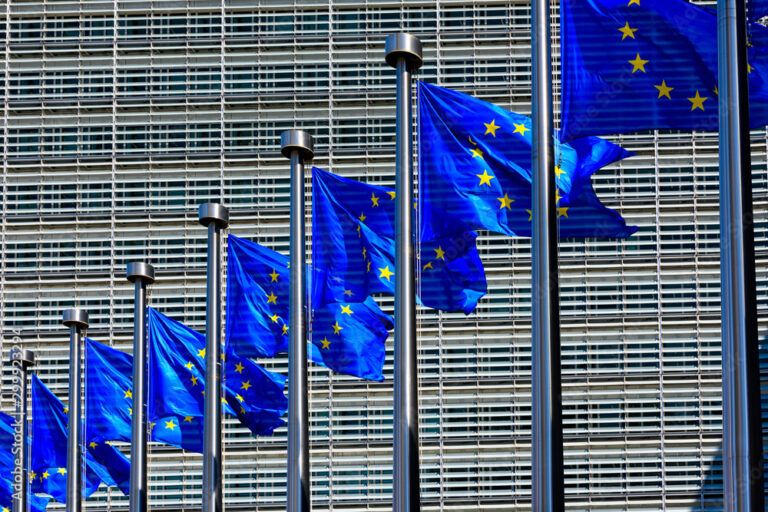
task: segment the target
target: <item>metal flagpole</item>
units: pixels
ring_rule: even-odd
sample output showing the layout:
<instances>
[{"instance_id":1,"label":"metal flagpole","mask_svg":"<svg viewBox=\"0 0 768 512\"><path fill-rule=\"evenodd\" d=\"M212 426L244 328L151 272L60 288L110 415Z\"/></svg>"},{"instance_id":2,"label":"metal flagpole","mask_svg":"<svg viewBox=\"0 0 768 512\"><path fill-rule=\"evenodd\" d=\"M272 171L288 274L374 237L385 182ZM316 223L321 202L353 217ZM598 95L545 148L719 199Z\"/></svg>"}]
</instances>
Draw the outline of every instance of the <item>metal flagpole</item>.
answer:
<instances>
[{"instance_id":1,"label":"metal flagpole","mask_svg":"<svg viewBox=\"0 0 768 512\"><path fill-rule=\"evenodd\" d=\"M422 64L422 45L419 39L407 33L398 33L387 36L385 46L385 58L387 63L396 69L396 237L394 363L394 401L393 512L414 512L420 510L418 394L418 371L415 298L415 262L413 216L412 75Z\"/></svg>"},{"instance_id":2,"label":"metal flagpole","mask_svg":"<svg viewBox=\"0 0 768 512\"><path fill-rule=\"evenodd\" d=\"M550 0L532 0L532 160L533 178L532 217L532 480L532 509L538 512L558 512L564 510L564 483L562 437L562 418L559 305L558 257L554 163L550 21Z\"/></svg>"},{"instance_id":3,"label":"metal flagpole","mask_svg":"<svg viewBox=\"0 0 768 512\"><path fill-rule=\"evenodd\" d=\"M749 127L746 19L744 0L718 0L718 44L720 172L720 233L722 340L724 509L729 512L755 512L763 510L763 470L756 292L756 284Z\"/></svg>"},{"instance_id":4,"label":"metal flagpole","mask_svg":"<svg viewBox=\"0 0 768 512\"><path fill-rule=\"evenodd\" d=\"M127 264L126 279L134 284L134 327L133 350L133 393L131 443L131 454L129 512L147 512L147 507L147 400L146 366L147 356L147 330L146 317L147 286L154 282L154 269L152 264L137 262Z\"/></svg>"},{"instance_id":5,"label":"metal flagpole","mask_svg":"<svg viewBox=\"0 0 768 512\"><path fill-rule=\"evenodd\" d=\"M289 396L287 512L308 512L311 508L311 499L309 457L308 398L307 381L307 328L306 291L307 287L305 272L306 257L305 232L305 179L304 162L312 160L314 153L312 136L306 132L298 130L288 130L281 133L281 144L282 154L290 160L291 177L290 198L290 256L289 369Z\"/></svg>"},{"instance_id":6,"label":"metal flagpole","mask_svg":"<svg viewBox=\"0 0 768 512\"><path fill-rule=\"evenodd\" d=\"M68 407L67 475L66 490L66 512L80 512L82 508L82 455L81 432L81 359L82 331L88 327L88 313L78 308L71 308L63 312L62 323L70 329L70 357Z\"/></svg>"},{"instance_id":7,"label":"metal flagpole","mask_svg":"<svg viewBox=\"0 0 768 512\"><path fill-rule=\"evenodd\" d=\"M228 209L220 204L206 203L199 206L199 222L208 228L207 257L206 332L205 367L204 426L202 512L222 512L223 508L222 475L222 391L221 368L221 231L229 225Z\"/></svg>"},{"instance_id":8,"label":"metal flagpole","mask_svg":"<svg viewBox=\"0 0 768 512\"><path fill-rule=\"evenodd\" d=\"M20 401L16 403L17 419L20 423L22 428L22 434L21 447L15 459L14 476L19 474L21 478L20 485L21 492L13 499L13 512L27 512L28 508L28 462L27 458L28 454L28 402L27 398L28 394L28 375L29 369L35 362L35 357L33 352L28 349L20 349L13 352L11 356L11 360L12 364L20 366L21 372Z\"/></svg>"}]
</instances>

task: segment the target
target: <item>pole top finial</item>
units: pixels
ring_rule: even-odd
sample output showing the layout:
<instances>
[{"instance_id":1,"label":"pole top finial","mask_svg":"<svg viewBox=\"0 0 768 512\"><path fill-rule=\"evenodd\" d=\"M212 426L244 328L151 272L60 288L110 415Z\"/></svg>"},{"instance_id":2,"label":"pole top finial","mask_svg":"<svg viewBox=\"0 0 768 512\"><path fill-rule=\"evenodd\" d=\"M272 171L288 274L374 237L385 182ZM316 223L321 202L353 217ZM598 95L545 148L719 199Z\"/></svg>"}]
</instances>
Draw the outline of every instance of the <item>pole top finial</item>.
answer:
<instances>
[{"instance_id":1,"label":"pole top finial","mask_svg":"<svg viewBox=\"0 0 768 512\"><path fill-rule=\"evenodd\" d=\"M142 262L132 262L127 264L126 276L127 280L133 283L138 280L147 284L152 284L155 280L155 275L154 268L151 264Z\"/></svg>"},{"instance_id":2,"label":"pole top finial","mask_svg":"<svg viewBox=\"0 0 768 512\"><path fill-rule=\"evenodd\" d=\"M214 223L220 228L226 228L229 224L229 213L226 207L217 203L206 203L199 206L199 221L202 225L207 226L212 223Z\"/></svg>"},{"instance_id":3,"label":"pole top finial","mask_svg":"<svg viewBox=\"0 0 768 512\"><path fill-rule=\"evenodd\" d=\"M68 327L74 327L87 328L89 325L89 316L87 312L78 308L72 308L64 311L62 321L63 324Z\"/></svg>"},{"instance_id":4,"label":"pole top finial","mask_svg":"<svg viewBox=\"0 0 768 512\"><path fill-rule=\"evenodd\" d=\"M35 356L33 351L29 349L20 349L12 351L11 356L11 361L20 361L22 367L26 368L35 364Z\"/></svg>"},{"instance_id":5,"label":"pole top finial","mask_svg":"<svg viewBox=\"0 0 768 512\"><path fill-rule=\"evenodd\" d=\"M294 129L282 132L281 137L281 152L286 158L290 158L292 151L299 151L300 160L308 160L312 159L314 155L313 138L308 132Z\"/></svg>"},{"instance_id":6,"label":"pole top finial","mask_svg":"<svg viewBox=\"0 0 768 512\"><path fill-rule=\"evenodd\" d=\"M421 67L423 62L422 53L422 42L416 37L407 33L402 32L389 35L386 40L385 45L385 58L387 63L392 67L396 67L399 59L404 57L406 64L407 71L413 71Z\"/></svg>"}]
</instances>

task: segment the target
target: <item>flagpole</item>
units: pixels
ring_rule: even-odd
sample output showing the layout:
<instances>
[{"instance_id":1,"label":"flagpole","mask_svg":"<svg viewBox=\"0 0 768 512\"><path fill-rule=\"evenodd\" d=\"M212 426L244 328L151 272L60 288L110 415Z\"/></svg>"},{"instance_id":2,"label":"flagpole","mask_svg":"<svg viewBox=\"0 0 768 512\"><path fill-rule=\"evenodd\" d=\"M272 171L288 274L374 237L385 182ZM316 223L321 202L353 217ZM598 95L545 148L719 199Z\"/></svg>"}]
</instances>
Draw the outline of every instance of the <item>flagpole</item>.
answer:
<instances>
[{"instance_id":1,"label":"flagpole","mask_svg":"<svg viewBox=\"0 0 768 512\"><path fill-rule=\"evenodd\" d=\"M394 433L393 478L393 512L414 512L420 510L418 392L418 352L416 326L413 209L412 86L412 73L422 66L422 42L417 38L405 32L388 35L385 45L385 61L396 70L396 234L395 290L394 373L394 412L393 427Z\"/></svg>"},{"instance_id":2,"label":"flagpole","mask_svg":"<svg viewBox=\"0 0 768 512\"><path fill-rule=\"evenodd\" d=\"M283 155L290 159L290 247L289 254L290 268L289 349L289 392L287 512L308 512L311 508L311 498L309 452L309 431L308 422L306 290L307 286L305 273L306 259L305 204L305 177L304 162L311 161L314 155L313 140L309 133L299 130L288 130L281 133L281 150Z\"/></svg>"},{"instance_id":3,"label":"flagpole","mask_svg":"<svg viewBox=\"0 0 768 512\"><path fill-rule=\"evenodd\" d=\"M532 158L533 180L532 215L532 399L532 509L538 512L558 512L564 510L564 489L560 352L558 255L557 235L553 137L551 51L549 0L532 0Z\"/></svg>"},{"instance_id":4,"label":"flagpole","mask_svg":"<svg viewBox=\"0 0 768 512\"><path fill-rule=\"evenodd\" d=\"M147 348L147 329L146 318L147 286L154 282L154 269L151 264L138 262L127 263L126 279L134 284L133 381L131 439L131 460L129 506L129 512L147 512L147 507L147 400L146 374Z\"/></svg>"},{"instance_id":5,"label":"flagpole","mask_svg":"<svg viewBox=\"0 0 768 512\"><path fill-rule=\"evenodd\" d=\"M29 369L35 362L35 357L34 352L28 349L20 349L14 351L11 356L11 362L14 366L19 365L21 372L20 401L16 403L17 419L22 427L22 433L21 448L17 454L15 461L14 476L18 474L21 478L19 487L21 491L15 498L13 502L13 508L14 512L27 512L28 508L28 461L27 457L28 453L28 407L27 403L28 389L28 377Z\"/></svg>"},{"instance_id":6,"label":"flagpole","mask_svg":"<svg viewBox=\"0 0 768 512\"><path fill-rule=\"evenodd\" d=\"M718 91L719 113L721 306L723 407L723 464L724 510L728 512L761 512L764 507L761 415L754 238L750 149L746 21L744 0L718 0Z\"/></svg>"},{"instance_id":7,"label":"flagpole","mask_svg":"<svg viewBox=\"0 0 768 512\"><path fill-rule=\"evenodd\" d=\"M63 312L62 323L70 329L70 355L68 409L67 471L66 492L66 512L80 512L82 508L82 456L81 433L81 355L82 331L88 327L89 323L88 312L78 308L71 308Z\"/></svg>"},{"instance_id":8,"label":"flagpole","mask_svg":"<svg viewBox=\"0 0 768 512\"><path fill-rule=\"evenodd\" d=\"M205 368L204 424L202 512L223 512L222 481L223 477L222 448L222 396L221 363L221 231L229 225L228 209L222 205L214 203L206 203L199 206L199 222L208 228L207 256L206 329Z\"/></svg>"}]
</instances>

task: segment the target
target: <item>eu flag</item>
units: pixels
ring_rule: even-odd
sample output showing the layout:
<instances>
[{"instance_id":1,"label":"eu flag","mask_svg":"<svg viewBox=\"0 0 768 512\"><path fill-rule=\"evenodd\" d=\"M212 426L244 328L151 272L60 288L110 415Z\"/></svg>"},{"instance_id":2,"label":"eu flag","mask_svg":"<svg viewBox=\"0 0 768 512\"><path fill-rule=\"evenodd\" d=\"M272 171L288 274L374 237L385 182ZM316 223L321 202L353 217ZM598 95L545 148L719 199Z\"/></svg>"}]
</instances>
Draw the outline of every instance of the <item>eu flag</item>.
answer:
<instances>
[{"instance_id":1,"label":"eu flag","mask_svg":"<svg viewBox=\"0 0 768 512\"><path fill-rule=\"evenodd\" d=\"M422 238L427 239L475 229L485 229L513 236L530 236L532 215L531 120L465 94L419 82L419 195L421 206ZM595 136L556 146L557 214L560 237L626 237L637 231L636 227L628 226L619 214L601 204L592 188L590 176L601 167L630 156L628 152L616 145Z\"/></svg>"},{"instance_id":2,"label":"eu flag","mask_svg":"<svg viewBox=\"0 0 768 512\"><path fill-rule=\"evenodd\" d=\"M15 456L13 450L14 446L15 426L15 421L13 417L1 412L0 413L0 512L10 512L12 508L14 489L14 478ZM31 512L43 512L46 508L49 499L44 497L28 493L28 500Z\"/></svg>"},{"instance_id":3,"label":"eu flag","mask_svg":"<svg viewBox=\"0 0 768 512\"><path fill-rule=\"evenodd\" d=\"M185 421L203 417L204 407L203 399L205 380L204 376L205 336L149 307L149 417L165 418L173 416L181 418ZM223 390L224 412L234 415L256 435L267 435L285 423L280 417L287 411L287 399L284 394L285 377L266 370L249 360L227 353L223 366L224 385ZM171 420L155 427L173 431L179 426Z\"/></svg>"},{"instance_id":4,"label":"eu flag","mask_svg":"<svg viewBox=\"0 0 768 512\"><path fill-rule=\"evenodd\" d=\"M86 426L88 439L104 441L131 441L131 422L133 402L132 391L133 356L86 338ZM195 452L202 453L203 426L201 417L186 418L177 416L159 418L147 417L152 433L151 439ZM167 425L174 425L173 428L163 428ZM158 423L161 427L155 428Z\"/></svg>"},{"instance_id":5,"label":"eu flag","mask_svg":"<svg viewBox=\"0 0 768 512\"><path fill-rule=\"evenodd\" d=\"M326 273L324 282L315 281L315 296L321 296L316 287L324 287L324 302L350 297L358 300L374 293L394 293L395 251L395 190L388 188L364 183L338 176L317 168L313 168L313 265ZM466 315L474 310L478 301L487 291L484 269L476 247L476 234L468 230L420 243L417 292L421 303L428 307L446 311L463 311Z\"/></svg>"},{"instance_id":6,"label":"eu flag","mask_svg":"<svg viewBox=\"0 0 768 512\"><path fill-rule=\"evenodd\" d=\"M242 357L273 357L279 353L288 351L289 316L289 262L288 257L258 244L229 234L228 238L226 328L227 351L232 351ZM342 294L344 301L322 304L320 300L312 299L311 335L308 356L312 361L338 372L371 380L383 380L384 344L392 327L392 318L381 311L372 298L357 298ZM322 272L317 270L314 274L313 283L322 280Z\"/></svg>"},{"instance_id":7,"label":"eu flag","mask_svg":"<svg viewBox=\"0 0 768 512\"><path fill-rule=\"evenodd\" d=\"M48 494L61 503L66 503L67 427L67 410L60 401L42 382L37 376L32 375L32 444L29 475L32 492ZM89 441L86 437L85 458L85 467L83 496L87 498L96 490L102 481L111 486L119 486L126 496L129 491L127 477L129 473L129 460L113 446L95 441Z\"/></svg>"},{"instance_id":8,"label":"eu flag","mask_svg":"<svg viewBox=\"0 0 768 512\"><path fill-rule=\"evenodd\" d=\"M562 106L563 139L568 140L587 135L621 133L653 129L718 130L717 72L717 16L714 10L697 6L684 0L561 0ZM750 105L750 123L753 128L768 124L768 29L751 23L751 46L748 50Z\"/></svg>"}]
</instances>

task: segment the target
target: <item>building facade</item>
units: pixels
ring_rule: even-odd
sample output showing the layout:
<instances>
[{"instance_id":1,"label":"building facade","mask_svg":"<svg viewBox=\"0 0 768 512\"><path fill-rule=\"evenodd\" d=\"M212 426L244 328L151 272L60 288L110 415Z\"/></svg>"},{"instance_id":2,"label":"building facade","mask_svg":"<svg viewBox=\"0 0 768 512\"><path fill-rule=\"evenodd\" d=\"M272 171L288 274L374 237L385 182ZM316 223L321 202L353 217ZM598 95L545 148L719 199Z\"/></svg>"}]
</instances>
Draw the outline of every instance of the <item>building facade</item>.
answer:
<instances>
[{"instance_id":1,"label":"building facade","mask_svg":"<svg viewBox=\"0 0 768 512\"><path fill-rule=\"evenodd\" d=\"M125 280L125 263L148 260L158 269L149 304L202 332L205 324L205 229L197 223L197 205L220 201L231 208L231 233L288 252L288 162L278 151L281 130L298 127L315 136L316 165L339 174L384 185L394 184L394 72L384 61L385 36L403 29L423 39L425 61L419 79L465 92L521 113L530 113L530 3L523 0L332 0L87 0L5 0L0 5L3 86L3 133L0 294L4 363L14 335L37 353L36 373L66 402L69 335L60 322L61 311L78 304L92 315L88 336L129 352L132 338L132 285ZM709 133L649 132L611 138L637 155L598 172L593 179L599 197L641 229L628 240L563 240L560 249L566 497L568 511L621 510L715 511L722 509L720 328L717 134ZM472 315L419 310L422 503L427 511L530 511L530 242L483 232L477 243L487 271L489 292ZM389 337L385 382L364 382L310 365L312 503L316 510L391 511L392 457L392 341ZM225 426L225 505L228 510L284 511L286 470L286 431L257 439L230 419ZM200 510L201 456L153 443L150 452L150 504L156 510ZM765 130L752 133L761 340L768 336L768 214ZM121 492L104 488L87 503L87 508L128 510ZM286 373L286 357L260 361L268 368ZM392 297L381 297L380 303L391 312Z\"/></svg>"}]
</instances>

